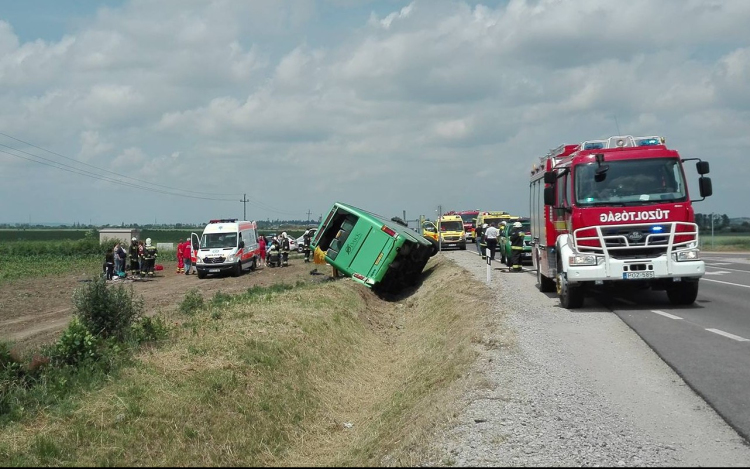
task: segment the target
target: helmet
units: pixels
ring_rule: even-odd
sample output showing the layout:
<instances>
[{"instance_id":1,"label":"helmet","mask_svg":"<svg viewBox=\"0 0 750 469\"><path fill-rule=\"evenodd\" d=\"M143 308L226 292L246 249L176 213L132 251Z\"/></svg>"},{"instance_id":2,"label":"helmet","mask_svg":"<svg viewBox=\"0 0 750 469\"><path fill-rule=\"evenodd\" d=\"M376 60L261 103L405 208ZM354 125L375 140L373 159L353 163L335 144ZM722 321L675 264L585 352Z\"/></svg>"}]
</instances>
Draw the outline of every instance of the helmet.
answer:
<instances>
[{"instance_id":1,"label":"helmet","mask_svg":"<svg viewBox=\"0 0 750 469\"><path fill-rule=\"evenodd\" d=\"M485 222L482 226L483 229L488 227L488 224L486 223Z\"/></svg>"},{"instance_id":2,"label":"helmet","mask_svg":"<svg viewBox=\"0 0 750 469\"><path fill-rule=\"evenodd\" d=\"M520 228L522 227L522 223L517 221L513 225L514 228Z\"/></svg>"},{"instance_id":3,"label":"helmet","mask_svg":"<svg viewBox=\"0 0 750 469\"><path fill-rule=\"evenodd\" d=\"M147 238L146 241L146 245L149 246L151 245L151 238Z\"/></svg>"},{"instance_id":4,"label":"helmet","mask_svg":"<svg viewBox=\"0 0 750 469\"><path fill-rule=\"evenodd\" d=\"M507 223L504 219L502 222L501 220L501 225L507 225Z\"/></svg>"},{"instance_id":5,"label":"helmet","mask_svg":"<svg viewBox=\"0 0 750 469\"><path fill-rule=\"evenodd\" d=\"M282 237L286 238L287 237L287 233L286 232L282 232Z\"/></svg>"},{"instance_id":6,"label":"helmet","mask_svg":"<svg viewBox=\"0 0 750 469\"><path fill-rule=\"evenodd\" d=\"M137 241L136 237L134 237L130 240L133 241Z\"/></svg>"}]
</instances>

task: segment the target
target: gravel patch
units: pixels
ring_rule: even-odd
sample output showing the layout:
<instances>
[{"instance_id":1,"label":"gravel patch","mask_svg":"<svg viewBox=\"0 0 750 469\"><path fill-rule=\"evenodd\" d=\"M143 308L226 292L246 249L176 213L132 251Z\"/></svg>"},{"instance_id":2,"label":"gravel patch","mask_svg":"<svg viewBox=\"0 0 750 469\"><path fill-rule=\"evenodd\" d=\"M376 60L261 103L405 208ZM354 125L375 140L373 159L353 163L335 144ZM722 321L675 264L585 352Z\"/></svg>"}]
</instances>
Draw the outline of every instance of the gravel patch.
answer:
<instances>
[{"instance_id":1,"label":"gravel patch","mask_svg":"<svg viewBox=\"0 0 750 469\"><path fill-rule=\"evenodd\" d=\"M512 273L495 261L491 272L490 293L493 297L494 330L514 339L505 347L499 337L485 337L483 343L501 342L499 347L478 347L480 356L473 371L482 385L468 390L461 400L461 411L450 426L437 436L434 445L438 455L434 461L425 461L423 466L739 466L750 466L750 447L707 404L626 325L613 312L595 307L569 311L560 307L556 295L538 292L535 272ZM465 269L479 281L486 282L487 265L474 252L469 250L440 253Z\"/></svg>"}]
</instances>

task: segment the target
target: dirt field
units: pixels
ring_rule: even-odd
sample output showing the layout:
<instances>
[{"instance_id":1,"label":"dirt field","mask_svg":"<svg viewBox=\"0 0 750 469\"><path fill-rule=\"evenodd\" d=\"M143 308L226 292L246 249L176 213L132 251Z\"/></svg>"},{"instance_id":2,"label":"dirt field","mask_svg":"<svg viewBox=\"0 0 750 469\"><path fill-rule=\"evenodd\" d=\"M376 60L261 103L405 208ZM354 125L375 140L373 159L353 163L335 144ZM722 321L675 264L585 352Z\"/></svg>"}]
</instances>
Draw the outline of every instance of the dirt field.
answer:
<instances>
[{"instance_id":1,"label":"dirt field","mask_svg":"<svg viewBox=\"0 0 750 469\"><path fill-rule=\"evenodd\" d=\"M92 274L83 272L73 272L64 276L20 280L0 287L0 340L13 342L18 350L25 350L56 339L72 317L72 297L74 290L90 280ZM267 286L277 283L295 284L299 281L308 282L317 282L330 278L331 267L304 262L302 258L291 255L289 267L278 268L260 267L254 271L245 271L240 277L211 277L201 280L195 275L176 274L176 261L160 261L165 270L156 272L155 278L142 280L119 280L114 282L132 286L136 294L144 298L145 315L152 315L160 311L176 310L189 289L196 288L203 294L204 299L209 300L218 291L231 294L243 292L253 286ZM317 269L316 275L311 274L312 269Z\"/></svg>"}]
</instances>

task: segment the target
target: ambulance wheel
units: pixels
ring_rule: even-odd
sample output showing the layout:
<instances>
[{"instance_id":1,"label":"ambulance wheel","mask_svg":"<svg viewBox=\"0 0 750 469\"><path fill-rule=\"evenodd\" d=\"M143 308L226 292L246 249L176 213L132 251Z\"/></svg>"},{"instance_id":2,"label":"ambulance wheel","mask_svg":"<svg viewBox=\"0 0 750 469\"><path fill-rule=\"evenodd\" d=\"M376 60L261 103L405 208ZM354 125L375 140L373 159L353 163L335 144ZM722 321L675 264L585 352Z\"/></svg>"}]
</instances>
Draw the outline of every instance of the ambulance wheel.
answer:
<instances>
[{"instance_id":1,"label":"ambulance wheel","mask_svg":"<svg viewBox=\"0 0 750 469\"><path fill-rule=\"evenodd\" d=\"M199 279L205 279L207 275L208 274L204 271L198 270L197 275Z\"/></svg>"},{"instance_id":2,"label":"ambulance wheel","mask_svg":"<svg viewBox=\"0 0 750 469\"><path fill-rule=\"evenodd\" d=\"M568 282L566 273L562 270L562 263L558 259L557 285L557 293L560 300L561 306L567 309L576 309L582 307L584 300L584 291L582 286L573 286Z\"/></svg>"},{"instance_id":3,"label":"ambulance wheel","mask_svg":"<svg viewBox=\"0 0 750 469\"><path fill-rule=\"evenodd\" d=\"M239 261L233 268L231 272L231 275L234 277L238 277L241 275L242 267L241 269L241 264Z\"/></svg>"},{"instance_id":4,"label":"ambulance wheel","mask_svg":"<svg viewBox=\"0 0 750 469\"><path fill-rule=\"evenodd\" d=\"M250 268L251 272L252 271L256 270L257 266L257 258L255 257L253 257Z\"/></svg>"}]
</instances>

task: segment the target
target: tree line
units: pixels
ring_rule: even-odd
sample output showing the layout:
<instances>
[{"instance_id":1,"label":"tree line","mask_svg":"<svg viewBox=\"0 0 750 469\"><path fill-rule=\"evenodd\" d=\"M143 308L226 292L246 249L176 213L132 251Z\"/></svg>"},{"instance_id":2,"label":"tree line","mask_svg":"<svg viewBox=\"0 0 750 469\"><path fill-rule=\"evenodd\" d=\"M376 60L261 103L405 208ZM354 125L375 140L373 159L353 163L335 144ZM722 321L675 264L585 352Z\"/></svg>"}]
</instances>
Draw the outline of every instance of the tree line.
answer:
<instances>
[{"instance_id":1,"label":"tree line","mask_svg":"<svg viewBox=\"0 0 750 469\"><path fill-rule=\"evenodd\" d=\"M750 222L746 220L741 223L731 223L731 219L725 214L714 213L710 214L695 213L695 221L701 231L709 231L713 228L714 232L750 232Z\"/></svg>"}]
</instances>

